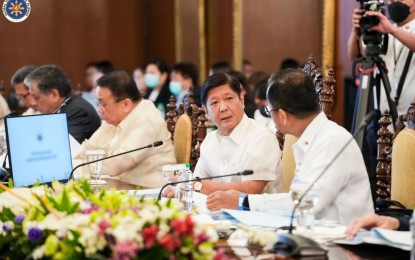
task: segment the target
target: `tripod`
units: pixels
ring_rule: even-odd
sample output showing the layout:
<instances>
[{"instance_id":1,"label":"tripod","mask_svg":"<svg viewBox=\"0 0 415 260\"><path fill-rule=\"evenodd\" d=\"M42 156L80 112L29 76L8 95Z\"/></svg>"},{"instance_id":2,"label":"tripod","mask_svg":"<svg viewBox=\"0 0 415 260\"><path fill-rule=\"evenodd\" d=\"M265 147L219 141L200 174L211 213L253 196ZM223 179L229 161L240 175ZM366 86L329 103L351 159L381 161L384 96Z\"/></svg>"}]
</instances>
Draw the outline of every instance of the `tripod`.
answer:
<instances>
[{"instance_id":1,"label":"tripod","mask_svg":"<svg viewBox=\"0 0 415 260\"><path fill-rule=\"evenodd\" d=\"M369 105L369 99L372 97L375 103L379 104L380 97L381 81L384 88L390 110L390 114L392 118L392 123L396 121L398 117L397 108L395 103L390 96L391 88L389 79L387 75L387 69L385 63L379 55L382 48L380 43L382 42L381 35L375 32L368 32L363 35L363 40L367 45L365 51L365 56L356 58L353 62L353 68L356 64L361 63L359 70L361 74L360 76L359 85L352 125L352 133L355 134L359 126L365 116L373 107ZM355 139L361 150L362 150L364 141L366 134L366 129L356 135ZM378 70L377 78L381 80L376 80L374 73L376 67ZM377 96L375 97L374 87L375 87ZM393 123L394 130L396 130L394 125Z\"/></svg>"}]
</instances>

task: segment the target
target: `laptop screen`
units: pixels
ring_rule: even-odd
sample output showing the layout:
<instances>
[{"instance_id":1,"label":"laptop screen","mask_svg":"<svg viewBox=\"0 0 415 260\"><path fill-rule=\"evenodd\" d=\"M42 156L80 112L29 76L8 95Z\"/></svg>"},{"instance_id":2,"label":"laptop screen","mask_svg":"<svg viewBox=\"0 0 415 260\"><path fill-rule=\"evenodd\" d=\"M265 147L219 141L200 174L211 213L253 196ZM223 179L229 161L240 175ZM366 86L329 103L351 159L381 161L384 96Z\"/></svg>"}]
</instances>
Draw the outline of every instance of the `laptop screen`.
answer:
<instances>
[{"instance_id":1,"label":"laptop screen","mask_svg":"<svg viewBox=\"0 0 415 260\"><path fill-rule=\"evenodd\" d=\"M5 118L6 131L8 148L8 153L11 176L16 187L33 185L38 181L41 183L49 183L54 180L67 181L72 169L72 165L66 114L61 112L60 114L48 114Z\"/></svg>"}]
</instances>

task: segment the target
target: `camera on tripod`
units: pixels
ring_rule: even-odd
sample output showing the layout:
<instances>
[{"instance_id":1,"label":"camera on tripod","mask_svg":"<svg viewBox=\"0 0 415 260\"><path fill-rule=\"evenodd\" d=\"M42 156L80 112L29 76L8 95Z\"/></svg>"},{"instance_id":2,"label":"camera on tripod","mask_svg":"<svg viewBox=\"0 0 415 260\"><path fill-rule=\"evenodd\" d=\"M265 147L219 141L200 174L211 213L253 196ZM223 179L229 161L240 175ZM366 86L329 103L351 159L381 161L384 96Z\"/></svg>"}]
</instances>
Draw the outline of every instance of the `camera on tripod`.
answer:
<instances>
[{"instance_id":1,"label":"camera on tripod","mask_svg":"<svg viewBox=\"0 0 415 260\"><path fill-rule=\"evenodd\" d=\"M375 11L380 12L384 15L384 8L383 10L384 2L381 0L358 0L360 3L360 7L362 11L363 16L359 22L360 27L365 31L378 24L379 24L379 20L378 17L374 16L365 16L366 11Z\"/></svg>"},{"instance_id":2,"label":"camera on tripod","mask_svg":"<svg viewBox=\"0 0 415 260\"><path fill-rule=\"evenodd\" d=\"M369 31L370 28L379 24L379 18L375 16L365 15L366 11L375 11L379 12L383 14L385 13L383 6L384 6L384 0L357 0L360 4L360 8L362 11L362 17L359 22L359 24L362 30L363 41L366 45L366 55L372 56L376 56L380 54L385 54L387 50L387 37L382 33L375 31Z\"/></svg>"}]
</instances>

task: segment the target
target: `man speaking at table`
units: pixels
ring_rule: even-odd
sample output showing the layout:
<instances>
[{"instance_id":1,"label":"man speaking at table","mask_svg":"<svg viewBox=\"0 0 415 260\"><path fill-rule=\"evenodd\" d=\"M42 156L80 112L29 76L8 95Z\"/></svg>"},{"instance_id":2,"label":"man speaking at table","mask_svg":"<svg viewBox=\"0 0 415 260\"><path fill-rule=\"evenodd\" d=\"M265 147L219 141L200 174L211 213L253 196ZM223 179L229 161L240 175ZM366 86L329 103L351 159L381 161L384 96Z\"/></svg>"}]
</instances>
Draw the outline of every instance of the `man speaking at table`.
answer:
<instances>
[{"instance_id":1,"label":"man speaking at table","mask_svg":"<svg viewBox=\"0 0 415 260\"><path fill-rule=\"evenodd\" d=\"M163 117L160 112L151 101L143 100L139 92L133 79L124 71L114 71L99 78L97 82L98 86L96 92L99 104L98 111L104 121L101 126L93 135L90 139L81 144L86 149L101 149L105 150L107 156L113 155L143 147L156 141L163 141L163 145L155 148L145 149L109 159L104 161L103 168L103 174L107 174L120 177L121 181L150 188L156 188L161 187L164 183L162 175L162 166L168 164L172 164L176 163L171 137Z\"/></svg>"},{"instance_id":2,"label":"man speaking at table","mask_svg":"<svg viewBox=\"0 0 415 260\"><path fill-rule=\"evenodd\" d=\"M272 75L268 82L267 99L269 105L268 109L277 128L284 134L292 134L299 139L293 146L296 168L294 177L298 182L312 184L321 173L325 171L324 175L317 183L319 201L315 208L316 218L337 221L342 224L348 224L354 219L374 211L370 190L368 177L361 152L354 139L349 145L345 144L353 138L344 128L329 120L320 109L318 98L313 82L310 76L300 70L288 69ZM264 207L277 209L284 205L286 210L292 197L270 194L248 195L251 210L263 210ZM238 205L238 199L232 192L227 192L227 200L229 205L233 200L233 209ZM338 159L334 157L339 153Z\"/></svg>"}]
</instances>

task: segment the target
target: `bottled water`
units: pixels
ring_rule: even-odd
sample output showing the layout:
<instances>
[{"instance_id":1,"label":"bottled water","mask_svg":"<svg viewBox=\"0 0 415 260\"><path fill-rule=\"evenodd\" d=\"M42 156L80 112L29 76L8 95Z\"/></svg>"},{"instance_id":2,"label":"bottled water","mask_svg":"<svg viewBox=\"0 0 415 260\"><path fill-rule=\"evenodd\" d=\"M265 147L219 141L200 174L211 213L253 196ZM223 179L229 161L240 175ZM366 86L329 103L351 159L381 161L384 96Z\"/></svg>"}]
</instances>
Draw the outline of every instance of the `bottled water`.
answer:
<instances>
[{"instance_id":1,"label":"bottled water","mask_svg":"<svg viewBox=\"0 0 415 260\"><path fill-rule=\"evenodd\" d=\"M193 205L193 181L192 183L193 176L192 172L188 167L187 169L181 170L179 174L179 181L189 181L187 182L181 183L177 185L176 193L176 197L179 201L181 206L181 209L189 213L192 211Z\"/></svg>"}]
</instances>

